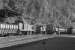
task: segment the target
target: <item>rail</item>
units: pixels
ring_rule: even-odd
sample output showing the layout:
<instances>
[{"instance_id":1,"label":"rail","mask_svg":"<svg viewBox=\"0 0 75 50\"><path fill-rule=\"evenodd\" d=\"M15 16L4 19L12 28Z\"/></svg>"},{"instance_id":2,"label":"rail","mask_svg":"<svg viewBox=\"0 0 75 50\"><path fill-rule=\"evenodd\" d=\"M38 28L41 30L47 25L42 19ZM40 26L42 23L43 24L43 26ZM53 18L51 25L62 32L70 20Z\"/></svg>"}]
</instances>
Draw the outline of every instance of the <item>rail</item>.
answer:
<instances>
[{"instance_id":1,"label":"rail","mask_svg":"<svg viewBox=\"0 0 75 50\"><path fill-rule=\"evenodd\" d=\"M30 35L24 36L26 35L22 36L16 36L4 37L0 37L0 48L8 47L17 45L31 43L29 42L33 42L46 39L50 38L54 38L56 35L57 34L49 35L44 35L40 34L38 35Z\"/></svg>"}]
</instances>

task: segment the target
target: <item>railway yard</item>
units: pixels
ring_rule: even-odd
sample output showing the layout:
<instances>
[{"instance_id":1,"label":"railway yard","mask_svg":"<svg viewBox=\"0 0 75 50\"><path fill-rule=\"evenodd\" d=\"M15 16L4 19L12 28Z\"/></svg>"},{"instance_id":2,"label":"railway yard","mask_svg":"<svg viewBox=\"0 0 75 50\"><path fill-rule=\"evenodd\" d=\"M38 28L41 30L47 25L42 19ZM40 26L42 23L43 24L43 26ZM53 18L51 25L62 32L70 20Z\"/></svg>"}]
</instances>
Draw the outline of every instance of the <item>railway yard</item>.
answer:
<instances>
[{"instance_id":1,"label":"railway yard","mask_svg":"<svg viewBox=\"0 0 75 50\"><path fill-rule=\"evenodd\" d=\"M25 44L38 41L47 39L59 37L59 38L62 37L69 37L74 38L75 37L73 32L72 34L72 30L74 30L69 28L67 29L61 28L57 28L51 25L47 25L45 26L41 25L43 26L37 25L36 26L34 30L32 25L31 25L20 23L19 24L15 26L16 25L12 25L8 24L9 25L5 24L1 24L0 27L0 31L1 29L0 33L1 37L0 35L0 48L3 48L17 45L24 44ZM71 33L68 32L69 30L70 32ZM23 25L24 25L24 26L23 27ZM5 27L4 28L4 26L5 26ZM17 27L16 28L16 26L17 26ZM16 30L16 31L15 32L15 30Z\"/></svg>"},{"instance_id":2,"label":"railway yard","mask_svg":"<svg viewBox=\"0 0 75 50\"><path fill-rule=\"evenodd\" d=\"M74 48L74 49L75 50L75 11L74 12L75 6L74 6L75 1L74 0L70 1L72 0L67 1L69 0L0 0L0 49L1 50L1 48L5 48L6 49L7 48L11 48L6 50L10 50L14 50L14 47L17 50L53 50L51 49L56 50L65 50L64 48L65 48L67 49L66 50L72 49L70 50L74 50L72 48ZM15 46L20 46L18 47ZM24 48L29 48L27 49ZM40 49L41 48L43 49ZM70 49L68 49L67 48L68 48Z\"/></svg>"}]
</instances>

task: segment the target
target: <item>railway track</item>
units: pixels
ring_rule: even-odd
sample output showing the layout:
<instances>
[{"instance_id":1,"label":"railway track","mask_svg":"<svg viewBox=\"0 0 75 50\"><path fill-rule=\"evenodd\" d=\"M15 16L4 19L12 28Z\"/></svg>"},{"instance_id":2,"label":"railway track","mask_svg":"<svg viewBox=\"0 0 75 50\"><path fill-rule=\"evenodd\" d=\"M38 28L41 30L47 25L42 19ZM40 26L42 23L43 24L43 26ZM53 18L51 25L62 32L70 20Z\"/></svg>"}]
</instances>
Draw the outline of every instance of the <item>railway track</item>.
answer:
<instances>
[{"instance_id":1,"label":"railway track","mask_svg":"<svg viewBox=\"0 0 75 50\"><path fill-rule=\"evenodd\" d=\"M55 33L50 35L45 34L47 35L42 34L34 35L26 35L14 36L2 37L0 37L0 48L8 47L17 45L24 44L25 44L38 41L51 38L60 37L58 38L62 37L75 38L75 35L71 35L65 34L58 35Z\"/></svg>"},{"instance_id":2,"label":"railway track","mask_svg":"<svg viewBox=\"0 0 75 50\"><path fill-rule=\"evenodd\" d=\"M28 43L37 41L46 39L53 38L57 36L56 34L50 35L44 35L40 34L42 35L38 34L40 35L29 35L25 36L27 35L19 36L14 36L4 37L0 37L0 48L8 47L16 45Z\"/></svg>"},{"instance_id":3,"label":"railway track","mask_svg":"<svg viewBox=\"0 0 75 50\"><path fill-rule=\"evenodd\" d=\"M66 35L58 35L58 37L66 37L71 38L75 38L75 35L70 35L64 34Z\"/></svg>"}]
</instances>

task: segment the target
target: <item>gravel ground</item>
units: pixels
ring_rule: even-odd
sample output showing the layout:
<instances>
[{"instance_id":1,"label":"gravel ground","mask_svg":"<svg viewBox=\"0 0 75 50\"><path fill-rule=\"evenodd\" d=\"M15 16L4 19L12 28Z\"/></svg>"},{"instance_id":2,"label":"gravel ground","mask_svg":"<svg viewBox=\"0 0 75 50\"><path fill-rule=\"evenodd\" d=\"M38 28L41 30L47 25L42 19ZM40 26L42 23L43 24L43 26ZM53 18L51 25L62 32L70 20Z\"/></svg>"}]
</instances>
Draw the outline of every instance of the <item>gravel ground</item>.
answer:
<instances>
[{"instance_id":1,"label":"gravel ground","mask_svg":"<svg viewBox=\"0 0 75 50\"><path fill-rule=\"evenodd\" d=\"M26 44L24 44L16 46L5 48L0 49L1 50L75 50L75 38L71 38L63 37L56 37L54 38L50 38L46 40L43 40L39 41Z\"/></svg>"},{"instance_id":2,"label":"gravel ground","mask_svg":"<svg viewBox=\"0 0 75 50\"><path fill-rule=\"evenodd\" d=\"M25 35L21 36L15 36L3 37L0 38L0 48L12 46L20 44L24 44L32 42L41 40L45 39L52 38L56 36L55 34L53 35L42 35L38 34L40 35L31 35L25 36L27 35L23 36Z\"/></svg>"},{"instance_id":3,"label":"gravel ground","mask_svg":"<svg viewBox=\"0 0 75 50\"><path fill-rule=\"evenodd\" d=\"M30 43L25 43L18 45L13 46L4 48L1 48L0 50L75 50L75 38L73 37L68 37L70 36L65 37L67 36L65 35L66 36L62 35L59 37L50 38L46 39L37 41L34 41ZM40 36L44 37L41 35L40 35ZM48 36L43 36L46 37ZM35 37L34 39L36 39ZM49 34L49 36L50 36L50 35Z\"/></svg>"}]
</instances>

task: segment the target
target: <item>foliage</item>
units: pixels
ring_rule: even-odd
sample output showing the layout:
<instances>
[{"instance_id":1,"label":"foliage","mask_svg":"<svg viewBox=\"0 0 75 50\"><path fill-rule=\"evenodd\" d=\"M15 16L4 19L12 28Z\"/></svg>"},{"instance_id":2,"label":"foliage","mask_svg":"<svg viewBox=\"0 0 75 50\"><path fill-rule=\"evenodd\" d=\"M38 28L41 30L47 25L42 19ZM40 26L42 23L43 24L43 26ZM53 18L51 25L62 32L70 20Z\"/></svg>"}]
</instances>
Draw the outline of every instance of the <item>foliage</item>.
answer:
<instances>
[{"instance_id":1,"label":"foliage","mask_svg":"<svg viewBox=\"0 0 75 50\"><path fill-rule=\"evenodd\" d=\"M47 24L51 23L52 24L57 24L55 22L59 23L56 25L60 25L64 27L65 26L66 26L70 25L71 19L69 18L72 18L73 14L72 16L72 12L75 13L74 9L75 11L75 1L73 0L7 0L7 3L5 0L3 1L8 4L7 5L6 7L14 11L22 14L23 15L19 17L22 18L23 22L25 20L29 20L30 22L34 24L39 22L40 23Z\"/></svg>"}]
</instances>

